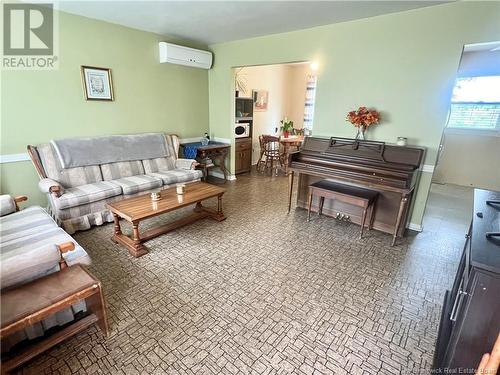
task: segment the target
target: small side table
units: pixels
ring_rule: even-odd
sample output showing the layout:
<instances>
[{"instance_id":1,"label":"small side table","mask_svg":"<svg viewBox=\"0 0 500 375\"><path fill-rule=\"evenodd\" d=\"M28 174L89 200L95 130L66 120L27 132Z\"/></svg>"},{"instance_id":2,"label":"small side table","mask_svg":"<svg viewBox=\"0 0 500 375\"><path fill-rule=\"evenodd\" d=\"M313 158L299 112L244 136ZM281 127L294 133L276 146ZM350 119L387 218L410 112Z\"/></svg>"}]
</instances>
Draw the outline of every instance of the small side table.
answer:
<instances>
[{"instance_id":1,"label":"small side table","mask_svg":"<svg viewBox=\"0 0 500 375\"><path fill-rule=\"evenodd\" d=\"M200 169L204 170L204 178L206 178L206 174L208 174L208 170L212 168L219 168L224 176L224 180L227 181L227 170L225 165L225 161L230 149L231 145L226 143L210 141L208 145L204 146L199 142L182 144L184 157L191 159L194 158L200 163ZM208 164L203 162L208 159L212 160L212 164ZM201 166L202 164L206 164L206 167Z\"/></svg>"}]
</instances>

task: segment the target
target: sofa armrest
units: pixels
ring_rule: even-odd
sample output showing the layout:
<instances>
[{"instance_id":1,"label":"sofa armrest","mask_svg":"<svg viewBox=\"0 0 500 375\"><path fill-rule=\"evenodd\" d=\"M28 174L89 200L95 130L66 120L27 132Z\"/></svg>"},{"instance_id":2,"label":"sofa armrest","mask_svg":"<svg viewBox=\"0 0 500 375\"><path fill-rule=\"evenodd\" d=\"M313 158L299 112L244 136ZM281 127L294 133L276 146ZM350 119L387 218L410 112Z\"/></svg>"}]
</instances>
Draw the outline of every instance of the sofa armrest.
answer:
<instances>
[{"instance_id":1,"label":"sofa armrest","mask_svg":"<svg viewBox=\"0 0 500 375\"><path fill-rule=\"evenodd\" d=\"M63 187L56 181L48 178L45 178L40 180L38 185L41 192L46 193L50 193L54 194L58 197L62 194L63 190Z\"/></svg>"},{"instance_id":2,"label":"sofa armrest","mask_svg":"<svg viewBox=\"0 0 500 375\"><path fill-rule=\"evenodd\" d=\"M175 161L175 168L178 169L183 169L188 170L193 169L199 164L196 160L192 159L184 159L180 158Z\"/></svg>"}]
</instances>

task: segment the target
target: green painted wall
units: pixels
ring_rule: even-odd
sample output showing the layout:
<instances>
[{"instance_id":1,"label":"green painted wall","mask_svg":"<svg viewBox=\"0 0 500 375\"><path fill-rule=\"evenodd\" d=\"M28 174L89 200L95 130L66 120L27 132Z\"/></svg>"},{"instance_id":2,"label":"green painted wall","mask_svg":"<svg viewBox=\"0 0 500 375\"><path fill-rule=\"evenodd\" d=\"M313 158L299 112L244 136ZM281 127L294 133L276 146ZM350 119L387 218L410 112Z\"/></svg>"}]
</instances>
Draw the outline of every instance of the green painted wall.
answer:
<instances>
[{"instance_id":1,"label":"green painted wall","mask_svg":"<svg viewBox=\"0 0 500 375\"><path fill-rule=\"evenodd\" d=\"M28 144L36 144L58 138L95 135L118 134L158 131L177 134L182 137L193 137L201 135L208 130L208 74L206 70L158 63L158 41L180 42L161 36L91 19L59 12L60 65L57 71L1 71L1 155L24 153ZM37 177L31 162L1 164L1 192L5 193L30 195L30 203L45 204L45 198L37 189ZM102 102L84 101L80 70L80 65L87 65L111 68L112 72L115 98L115 102Z\"/></svg>"},{"instance_id":2,"label":"green painted wall","mask_svg":"<svg viewBox=\"0 0 500 375\"><path fill-rule=\"evenodd\" d=\"M210 129L212 136L232 138L233 84L231 67L299 61L317 61L319 65L315 112L314 135L333 136L354 136L354 129L345 120L346 113L362 104L382 111L383 123L369 130L368 139L395 142L397 136L406 136L411 144L427 147L426 164L434 165L441 135L446 119L453 84L464 44L500 40L500 2L459 2L304 30L214 45L210 47L215 54L215 65L209 73ZM415 224L421 224L431 179L429 174L424 173L420 183L411 220ZM234 160L230 165L234 171Z\"/></svg>"}]
</instances>

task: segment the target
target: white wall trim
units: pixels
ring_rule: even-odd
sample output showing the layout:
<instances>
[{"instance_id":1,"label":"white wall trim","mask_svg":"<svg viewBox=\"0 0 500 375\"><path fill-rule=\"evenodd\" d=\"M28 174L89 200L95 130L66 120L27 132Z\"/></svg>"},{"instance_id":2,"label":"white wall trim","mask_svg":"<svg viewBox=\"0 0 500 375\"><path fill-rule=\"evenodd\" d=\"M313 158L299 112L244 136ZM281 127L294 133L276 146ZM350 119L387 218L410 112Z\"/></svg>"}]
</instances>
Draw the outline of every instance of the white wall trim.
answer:
<instances>
[{"instance_id":1,"label":"white wall trim","mask_svg":"<svg viewBox=\"0 0 500 375\"><path fill-rule=\"evenodd\" d=\"M12 154L0 155L0 164L17 162L28 161L31 159L27 153L20 153L18 154Z\"/></svg>"},{"instance_id":2,"label":"white wall trim","mask_svg":"<svg viewBox=\"0 0 500 375\"><path fill-rule=\"evenodd\" d=\"M433 173L435 168L435 166L430 164L424 164L422 168L422 172L431 173Z\"/></svg>"},{"instance_id":3,"label":"white wall trim","mask_svg":"<svg viewBox=\"0 0 500 375\"><path fill-rule=\"evenodd\" d=\"M181 144L190 143L200 142L202 137L201 136L199 137L183 138L179 139L179 140ZM231 140L227 138L213 137L213 141L227 144L231 144Z\"/></svg>"},{"instance_id":4,"label":"white wall trim","mask_svg":"<svg viewBox=\"0 0 500 375\"><path fill-rule=\"evenodd\" d=\"M413 223L409 223L407 226L407 228L414 231L421 232L423 231L423 229L422 225L417 224Z\"/></svg>"},{"instance_id":5,"label":"white wall trim","mask_svg":"<svg viewBox=\"0 0 500 375\"><path fill-rule=\"evenodd\" d=\"M224 179L224 175L222 172L218 171L209 171L209 175L222 179ZM229 181L233 181L236 180L236 176L231 174L228 174L227 178Z\"/></svg>"},{"instance_id":6,"label":"white wall trim","mask_svg":"<svg viewBox=\"0 0 500 375\"><path fill-rule=\"evenodd\" d=\"M231 139L226 138L214 137L213 138L214 141L223 143L227 144L231 144Z\"/></svg>"},{"instance_id":7,"label":"white wall trim","mask_svg":"<svg viewBox=\"0 0 500 375\"><path fill-rule=\"evenodd\" d=\"M182 144L189 143L200 142L200 141L202 137L201 136L199 137L185 138L179 139L179 142Z\"/></svg>"}]
</instances>

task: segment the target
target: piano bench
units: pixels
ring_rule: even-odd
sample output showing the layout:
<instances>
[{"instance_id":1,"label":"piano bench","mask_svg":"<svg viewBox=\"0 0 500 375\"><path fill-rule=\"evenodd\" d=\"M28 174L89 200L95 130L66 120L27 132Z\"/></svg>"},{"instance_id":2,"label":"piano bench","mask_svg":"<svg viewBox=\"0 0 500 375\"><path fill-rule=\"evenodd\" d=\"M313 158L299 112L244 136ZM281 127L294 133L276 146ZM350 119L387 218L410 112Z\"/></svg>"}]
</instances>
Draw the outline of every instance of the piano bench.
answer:
<instances>
[{"instance_id":1,"label":"piano bench","mask_svg":"<svg viewBox=\"0 0 500 375\"><path fill-rule=\"evenodd\" d=\"M322 180L309 185L308 210L308 221L310 221L312 201L314 196L316 196L320 198L319 204L318 215L322 214L323 207L325 198L333 199L363 208L363 210L361 221L360 240L362 237L364 228L367 216L368 216L368 230L372 228L374 212L374 207L379 193L376 191L349 185L342 184L326 180Z\"/></svg>"}]
</instances>

